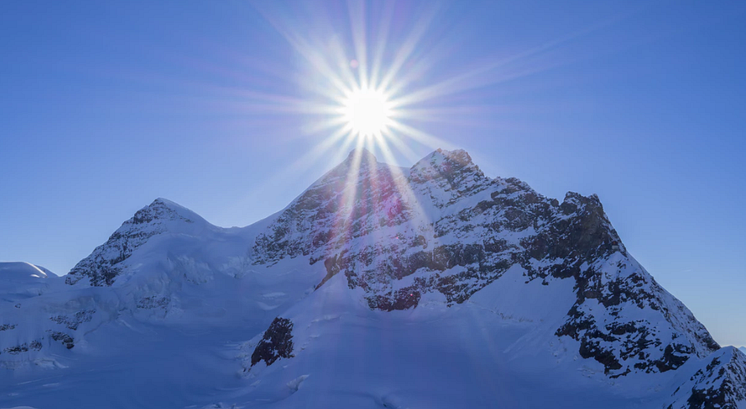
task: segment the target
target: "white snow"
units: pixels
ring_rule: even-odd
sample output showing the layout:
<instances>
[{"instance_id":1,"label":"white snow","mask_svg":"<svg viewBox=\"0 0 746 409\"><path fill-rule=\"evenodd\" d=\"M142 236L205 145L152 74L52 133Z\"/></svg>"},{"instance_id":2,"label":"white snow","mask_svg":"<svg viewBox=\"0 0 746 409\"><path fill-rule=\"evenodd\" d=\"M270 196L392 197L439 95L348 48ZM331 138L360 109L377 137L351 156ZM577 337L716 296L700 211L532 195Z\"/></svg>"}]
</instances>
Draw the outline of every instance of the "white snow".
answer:
<instances>
[{"instance_id":1,"label":"white snow","mask_svg":"<svg viewBox=\"0 0 746 409\"><path fill-rule=\"evenodd\" d=\"M323 261L311 263L311 257L328 255L338 245L350 249L379 248L384 244L423 235L429 246L457 243L479 243L485 240L487 215L473 215L474 230L455 230L435 238L431 221L458 225L458 214L491 197L485 186L504 186L503 180L479 180L471 175L463 183L474 188L467 196L434 179L445 154L437 151L407 171L391 172L393 186L410 176L426 178L411 195L400 197L410 212L406 223L381 226L377 217L397 207L394 201L383 204L360 225L376 228L374 234L350 238L305 255L281 257L265 264L255 263L255 238L268 232L281 213L246 228L221 229L173 202L158 199L180 217L143 224L124 224L117 233L137 232L147 236L122 264L122 271L111 287L90 287L83 281L71 286L42 268L25 263L0 263L0 326L7 324L0 338L0 408L97 407L148 408L503 408L659 408L671 403L672 392L708 362L709 356L694 357L677 371L608 378L601 363L579 357L577 341L555 335L576 300L573 279L527 281L524 269L516 264L462 304L447 305L443 293L424 293L417 308L390 312L369 309L362 288L350 289L345 274L336 274L317 290L313 290L327 274ZM663 312L624 305L618 316L626 320L648 320L663 340L696 332L690 312L670 294L660 290L675 319L666 319ZM279 316L293 321L293 357L251 367L251 355L273 319ZM643 267L618 252L594 266L608 282L631 275ZM348 163L323 177L305 192L335 183L347 176ZM583 307L603 325L615 319L600 303L586 302ZM402 280L376 284L391 291L406 287L429 273L420 270ZM531 226L523 231L503 233L508 246L536 233ZM312 221L303 219L288 232L288 240L308 240L301 228ZM117 258L116 250L101 247L93 254ZM68 349L55 333L67 334L75 347ZM359 173L375 172L375 166L368 164ZM8 352L23 346L29 350L18 354ZM447 275L458 271L457 267L439 273Z\"/></svg>"}]
</instances>

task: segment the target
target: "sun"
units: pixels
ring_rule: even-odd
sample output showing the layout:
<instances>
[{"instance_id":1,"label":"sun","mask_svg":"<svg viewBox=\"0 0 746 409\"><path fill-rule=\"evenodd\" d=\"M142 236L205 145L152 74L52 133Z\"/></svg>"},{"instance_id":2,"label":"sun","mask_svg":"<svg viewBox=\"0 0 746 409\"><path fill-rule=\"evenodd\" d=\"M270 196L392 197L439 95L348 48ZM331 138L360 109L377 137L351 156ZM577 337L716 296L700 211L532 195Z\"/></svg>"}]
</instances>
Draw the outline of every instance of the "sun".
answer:
<instances>
[{"instance_id":1,"label":"sun","mask_svg":"<svg viewBox=\"0 0 746 409\"><path fill-rule=\"evenodd\" d=\"M385 94L381 91L370 89L359 89L350 93L345 100L343 106L343 114L348 126L353 133L363 137L376 136L380 136L387 128L390 123L391 110L389 101Z\"/></svg>"}]
</instances>

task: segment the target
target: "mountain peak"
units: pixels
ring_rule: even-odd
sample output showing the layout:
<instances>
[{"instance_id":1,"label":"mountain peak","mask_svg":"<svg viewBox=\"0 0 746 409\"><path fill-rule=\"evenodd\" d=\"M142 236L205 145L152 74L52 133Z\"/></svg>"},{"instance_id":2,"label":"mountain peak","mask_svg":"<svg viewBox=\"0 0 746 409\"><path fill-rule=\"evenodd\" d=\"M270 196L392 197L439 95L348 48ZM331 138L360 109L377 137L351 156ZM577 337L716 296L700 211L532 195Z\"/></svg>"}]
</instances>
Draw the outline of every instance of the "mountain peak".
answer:
<instances>
[{"instance_id":1,"label":"mountain peak","mask_svg":"<svg viewBox=\"0 0 746 409\"><path fill-rule=\"evenodd\" d=\"M337 168L341 168L347 171L354 169L360 169L360 170L377 167L383 164L378 161L375 155L366 148L362 147L351 150L347 157Z\"/></svg>"},{"instance_id":2,"label":"mountain peak","mask_svg":"<svg viewBox=\"0 0 746 409\"><path fill-rule=\"evenodd\" d=\"M412 179L417 182L421 182L426 180L446 178L450 184L459 183L471 175L481 179L484 175L477 165L474 164L471 157L465 150L459 149L451 151L440 149L437 150L426 156L415 164L411 169Z\"/></svg>"},{"instance_id":3,"label":"mountain peak","mask_svg":"<svg viewBox=\"0 0 746 409\"><path fill-rule=\"evenodd\" d=\"M356 148L352 149L347 157L344 162L350 162L354 160L359 160L363 163L371 162L376 164L377 160L375 155L366 148L362 147L360 148Z\"/></svg>"},{"instance_id":4,"label":"mountain peak","mask_svg":"<svg viewBox=\"0 0 746 409\"><path fill-rule=\"evenodd\" d=\"M416 167L420 164L424 164L426 163L432 166L440 166L445 163L449 163L463 168L468 167L476 167L472 160L471 156L463 149L458 149L450 151L439 148L423 158L414 166Z\"/></svg>"},{"instance_id":5,"label":"mountain peak","mask_svg":"<svg viewBox=\"0 0 746 409\"><path fill-rule=\"evenodd\" d=\"M308 190L325 186L336 185L339 190L355 175L367 174L372 169L383 169L388 167L389 165L379 162L373 153L364 148L356 148L351 150L346 159L339 164L316 181Z\"/></svg>"},{"instance_id":6,"label":"mountain peak","mask_svg":"<svg viewBox=\"0 0 746 409\"><path fill-rule=\"evenodd\" d=\"M192 211L170 200L161 197L157 198L147 206L139 210L131 220L135 224L146 222L151 222L154 220L174 220L178 219L188 222L202 221L204 219Z\"/></svg>"},{"instance_id":7,"label":"mountain peak","mask_svg":"<svg viewBox=\"0 0 746 409\"><path fill-rule=\"evenodd\" d=\"M441 158L451 160L466 166L470 165L474 165L471 157L465 150L461 149L457 149L450 151L439 148L430 155L431 156L437 158Z\"/></svg>"},{"instance_id":8,"label":"mountain peak","mask_svg":"<svg viewBox=\"0 0 746 409\"><path fill-rule=\"evenodd\" d=\"M165 198L159 197L155 199L154 200L148 207L159 206L164 206L176 208L181 206L174 202Z\"/></svg>"},{"instance_id":9,"label":"mountain peak","mask_svg":"<svg viewBox=\"0 0 746 409\"><path fill-rule=\"evenodd\" d=\"M123 262L129 258L135 249L146 243L151 237L168 232L177 233L196 234L202 231L204 226L210 226L208 222L192 211L172 201L162 198L157 198L149 205L137 211L132 218L124 222L120 228L115 231L103 245L99 246L86 258L80 261L70 272L66 278L66 284L74 285L86 277L90 285L97 286L110 286L123 271Z\"/></svg>"}]
</instances>

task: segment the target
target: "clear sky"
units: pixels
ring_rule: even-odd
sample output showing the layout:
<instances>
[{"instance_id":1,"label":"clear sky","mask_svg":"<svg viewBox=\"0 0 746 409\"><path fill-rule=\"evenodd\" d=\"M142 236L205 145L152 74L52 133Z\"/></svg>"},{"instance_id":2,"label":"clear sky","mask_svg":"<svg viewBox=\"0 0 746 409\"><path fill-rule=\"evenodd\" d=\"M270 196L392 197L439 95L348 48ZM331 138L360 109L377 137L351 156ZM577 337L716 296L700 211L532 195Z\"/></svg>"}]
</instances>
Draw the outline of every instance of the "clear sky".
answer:
<instances>
[{"instance_id":1,"label":"clear sky","mask_svg":"<svg viewBox=\"0 0 746 409\"><path fill-rule=\"evenodd\" d=\"M400 148L389 152L397 163L408 166L437 147L466 149L489 176L519 177L544 195L561 199L567 191L598 194L628 249L659 282L686 304L722 344L746 345L746 164L746 1L530 1L373 2L373 3L320 2L166 1L152 2L4 1L0 10L0 261L31 261L62 275L99 245L127 218L158 196L174 200L221 226L245 226L281 209L311 183L347 155L351 147L333 139L319 108L328 105L334 76L318 67L338 57L348 63L335 71L360 79L360 71L391 76L400 96L417 95L400 121L411 131L394 133Z\"/></svg>"}]
</instances>

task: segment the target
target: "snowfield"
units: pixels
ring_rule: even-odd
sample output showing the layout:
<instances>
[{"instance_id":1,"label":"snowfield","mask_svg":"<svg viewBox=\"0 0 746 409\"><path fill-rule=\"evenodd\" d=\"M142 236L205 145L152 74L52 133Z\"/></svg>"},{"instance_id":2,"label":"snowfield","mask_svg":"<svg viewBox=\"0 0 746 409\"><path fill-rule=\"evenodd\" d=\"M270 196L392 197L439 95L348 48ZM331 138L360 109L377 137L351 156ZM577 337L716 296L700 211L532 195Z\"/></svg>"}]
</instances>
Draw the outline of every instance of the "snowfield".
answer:
<instances>
[{"instance_id":1,"label":"snowfield","mask_svg":"<svg viewBox=\"0 0 746 409\"><path fill-rule=\"evenodd\" d=\"M746 355L734 347L720 348L687 308L664 289L627 252L596 198L569 193L563 202L543 197L516 179L487 178L464 151L437 150L407 170L379 163L370 153L356 151L277 214L245 228L218 228L182 206L161 198L136 213L62 279L29 263L0 263L0 408L465 408L746 408Z\"/></svg>"}]
</instances>

